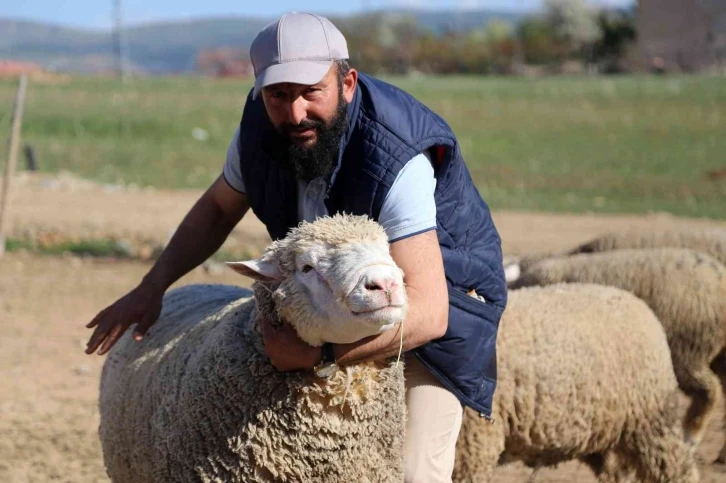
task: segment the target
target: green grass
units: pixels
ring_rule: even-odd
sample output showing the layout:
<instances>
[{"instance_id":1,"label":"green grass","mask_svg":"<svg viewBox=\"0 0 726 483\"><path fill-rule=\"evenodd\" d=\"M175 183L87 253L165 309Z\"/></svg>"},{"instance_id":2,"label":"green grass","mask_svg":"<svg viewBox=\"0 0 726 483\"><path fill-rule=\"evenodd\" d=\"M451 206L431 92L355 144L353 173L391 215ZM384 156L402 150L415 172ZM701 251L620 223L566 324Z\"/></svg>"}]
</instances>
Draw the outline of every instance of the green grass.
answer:
<instances>
[{"instance_id":1,"label":"green grass","mask_svg":"<svg viewBox=\"0 0 726 483\"><path fill-rule=\"evenodd\" d=\"M65 241L49 245L39 245L27 240L21 239L10 238L6 240L6 250L9 252L14 252L22 250L47 255L61 255L65 253L73 254L78 256L119 258L123 259L127 258L131 258L128 251L123 245L116 241L103 239L95 240Z\"/></svg>"},{"instance_id":2,"label":"green grass","mask_svg":"<svg viewBox=\"0 0 726 483\"><path fill-rule=\"evenodd\" d=\"M707 180L706 171L726 168L726 80L713 77L632 77L523 79L468 77L388 79L413 93L449 122L460 140L468 164L481 193L493 209L581 212L630 212L665 211L684 216L726 218L726 180ZM24 141L34 144L42 170L66 170L104 182L120 182L168 188L205 188L221 171L230 139L238 123L250 81L191 78L156 78L136 81L125 87L113 80L76 79L69 83L50 84L30 83L25 116ZM16 83L5 80L0 81L0 129L7 133L10 124L1 117L9 112ZM208 140L198 141L191 135L195 126L209 131Z\"/></svg>"},{"instance_id":3,"label":"green grass","mask_svg":"<svg viewBox=\"0 0 726 483\"><path fill-rule=\"evenodd\" d=\"M72 254L77 256L122 259L137 259L148 260L148 258L143 258L140 253L119 240L105 238L99 239L63 240L47 243L41 243L25 238L11 238L6 239L5 248L8 253L24 251L42 255L55 255ZM246 248L231 250L227 248L221 248L210 256L210 260L222 263L230 260L247 259L253 258L260 255ZM155 260L161 252L163 246L152 246L151 259Z\"/></svg>"}]
</instances>

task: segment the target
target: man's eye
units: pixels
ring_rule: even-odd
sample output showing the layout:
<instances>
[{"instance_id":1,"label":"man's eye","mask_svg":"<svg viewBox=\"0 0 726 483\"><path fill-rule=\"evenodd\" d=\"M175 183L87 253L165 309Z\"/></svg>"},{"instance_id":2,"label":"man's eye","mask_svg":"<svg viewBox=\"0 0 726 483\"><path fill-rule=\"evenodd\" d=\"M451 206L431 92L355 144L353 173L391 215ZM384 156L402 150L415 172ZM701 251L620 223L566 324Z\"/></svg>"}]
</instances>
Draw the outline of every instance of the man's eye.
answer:
<instances>
[{"instance_id":1,"label":"man's eye","mask_svg":"<svg viewBox=\"0 0 726 483\"><path fill-rule=\"evenodd\" d=\"M313 268L311 265L304 265L301 271L303 272L301 273L307 273L314 269Z\"/></svg>"}]
</instances>

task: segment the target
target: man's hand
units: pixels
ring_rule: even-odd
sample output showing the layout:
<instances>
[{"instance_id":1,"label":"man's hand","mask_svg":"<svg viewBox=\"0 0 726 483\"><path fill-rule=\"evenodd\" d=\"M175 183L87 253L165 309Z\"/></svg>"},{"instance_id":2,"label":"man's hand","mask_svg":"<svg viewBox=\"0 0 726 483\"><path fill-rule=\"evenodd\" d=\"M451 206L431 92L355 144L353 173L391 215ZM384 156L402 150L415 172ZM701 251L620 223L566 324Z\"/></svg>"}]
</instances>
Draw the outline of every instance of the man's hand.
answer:
<instances>
[{"instance_id":1,"label":"man's hand","mask_svg":"<svg viewBox=\"0 0 726 483\"><path fill-rule=\"evenodd\" d=\"M311 346L300 339L292 326L287 323L282 324L282 327L278 329L273 328L269 323L263 321L262 330L263 339L266 354L275 368L280 371L287 371L311 369L320 362L322 355L322 351L320 347Z\"/></svg>"},{"instance_id":2,"label":"man's hand","mask_svg":"<svg viewBox=\"0 0 726 483\"><path fill-rule=\"evenodd\" d=\"M140 340L152 324L156 322L161 312L163 292L148 284L142 282L139 286L100 312L91 322L86 325L87 328L97 327L87 343L86 354L92 354L102 342L103 345L97 355L103 355L116 343L130 325L137 323L134 333L135 340Z\"/></svg>"},{"instance_id":3,"label":"man's hand","mask_svg":"<svg viewBox=\"0 0 726 483\"><path fill-rule=\"evenodd\" d=\"M133 337L139 341L150 326L156 322L161 311L163 295L165 291L184 275L199 265L221 247L227 236L248 210L249 206L246 194L237 192L229 186L221 174L189 211L155 264L138 287L99 313L86 327L91 328L96 327L87 345L86 353L91 354L103 343L99 355L106 354L131 324L138 323Z\"/></svg>"}]
</instances>

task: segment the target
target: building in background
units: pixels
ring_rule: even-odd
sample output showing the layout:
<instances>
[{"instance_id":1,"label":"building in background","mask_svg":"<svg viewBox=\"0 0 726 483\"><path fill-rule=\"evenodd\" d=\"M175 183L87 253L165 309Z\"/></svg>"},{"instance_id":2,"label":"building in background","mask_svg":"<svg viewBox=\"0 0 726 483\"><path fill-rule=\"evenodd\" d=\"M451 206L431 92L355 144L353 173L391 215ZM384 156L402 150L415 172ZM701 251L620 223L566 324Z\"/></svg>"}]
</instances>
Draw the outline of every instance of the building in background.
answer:
<instances>
[{"instance_id":1,"label":"building in background","mask_svg":"<svg viewBox=\"0 0 726 483\"><path fill-rule=\"evenodd\" d=\"M32 62L17 60L0 58L0 77L17 77L24 73L29 76L43 73L43 68L38 64Z\"/></svg>"},{"instance_id":2,"label":"building in background","mask_svg":"<svg viewBox=\"0 0 726 483\"><path fill-rule=\"evenodd\" d=\"M630 65L636 71L693 72L726 68L726 0L639 0L637 8L637 27L638 37L629 54Z\"/></svg>"}]
</instances>

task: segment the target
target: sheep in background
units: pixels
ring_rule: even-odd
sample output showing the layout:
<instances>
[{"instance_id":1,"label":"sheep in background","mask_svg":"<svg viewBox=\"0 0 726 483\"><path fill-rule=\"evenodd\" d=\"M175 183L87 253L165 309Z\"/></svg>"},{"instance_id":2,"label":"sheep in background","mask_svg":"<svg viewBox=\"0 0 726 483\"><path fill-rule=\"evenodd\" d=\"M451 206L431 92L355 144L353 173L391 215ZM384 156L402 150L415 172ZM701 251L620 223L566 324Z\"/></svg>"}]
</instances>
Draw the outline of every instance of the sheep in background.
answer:
<instances>
[{"instance_id":1,"label":"sheep in background","mask_svg":"<svg viewBox=\"0 0 726 483\"><path fill-rule=\"evenodd\" d=\"M274 242L258 260L229 264L241 274L254 278L253 293L235 287L216 285L189 285L166 293L160 318L141 343L132 340L128 333L112 348L103 367L100 389L100 435L107 472L115 483L215 481L234 482L304 481L315 482L398 482L403 480L403 441L405 429L405 391L402 362L384 360L346 366L326 380L308 371L278 372L267 359L258 325L262 319L291 324L302 339L314 346L326 341L345 343L400 327L407 311L402 272L390 257L387 238L380 225L364 218L337 216L299 225L285 239Z\"/></svg>"},{"instance_id":2,"label":"sheep in background","mask_svg":"<svg viewBox=\"0 0 726 483\"><path fill-rule=\"evenodd\" d=\"M501 321L497 343L498 386L494 396L493 422L485 421L467 407L458 440L454 479L457 483L490 482L496 465L519 461L533 468L554 465L578 458L591 467L601 481L616 481L634 471L639 481L665 483L697 482L699 478L693 458L683 440L677 412L677 384L664 331L651 309L641 300L624 290L593 284L560 284L555 286L523 288L509 292L508 304Z\"/></svg>"},{"instance_id":3,"label":"sheep in background","mask_svg":"<svg viewBox=\"0 0 726 483\"><path fill-rule=\"evenodd\" d=\"M564 282L594 283L614 286L629 291L646 302L661 322L668 338L674 368L680 387L692 400L684 418L684 429L686 440L695 447L700 443L709 420L722 394L726 394L726 373L718 360L726 355L726 268L713 257L690 249L659 248L655 249L620 249L609 252L574 255L543 260L528 267L515 282L509 285L513 289L537 285L541 286ZM726 455L726 445L720 452L719 461ZM719 371L718 375L709 367Z\"/></svg>"},{"instance_id":4,"label":"sheep in background","mask_svg":"<svg viewBox=\"0 0 726 483\"><path fill-rule=\"evenodd\" d=\"M713 228L705 229L679 228L681 229L639 230L632 229L619 232L613 232L604 234L570 249L550 252L533 253L521 257L509 256L504 259L506 282L515 282L521 273L533 264L544 259L586 253L592 253L609 251L620 249L653 248L688 248L711 255L722 263L726 265L726 229Z\"/></svg>"},{"instance_id":5,"label":"sheep in background","mask_svg":"<svg viewBox=\"0 0 726 483\"><path fill-rule=\"evenodd\" d=\"M582 253L592 253L610 251L618 249L655 248L687 248L710 255L726 266L726 229L711 228L703 229L682 228L680 229L658 230L647 231L633 230L610 233L582 244L568 251L567 256Z\"/></svg>"}]
</instances>

